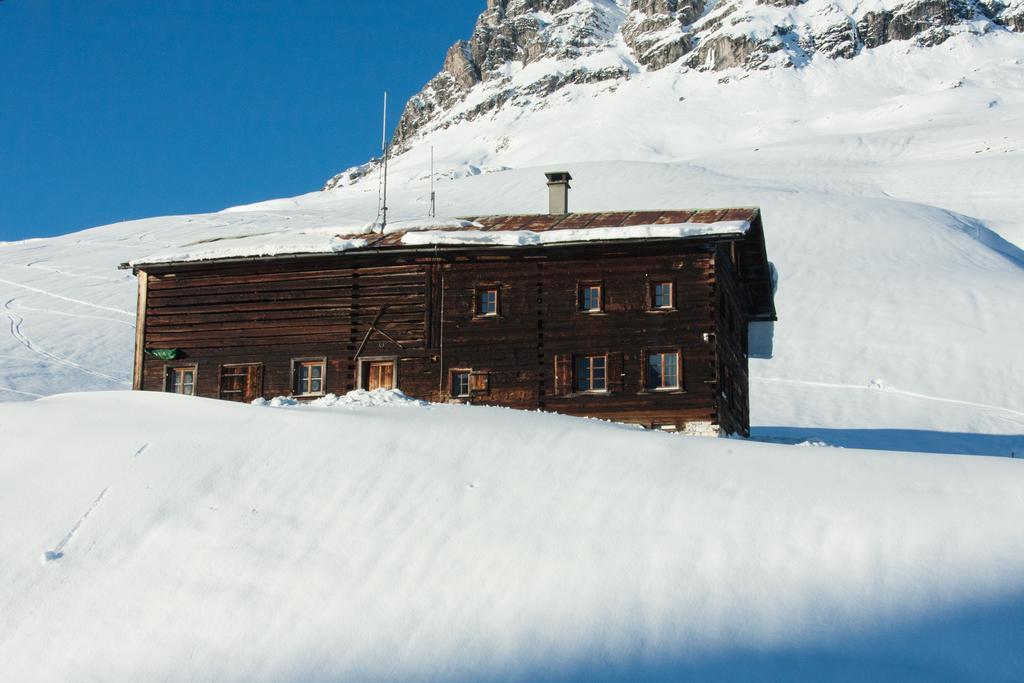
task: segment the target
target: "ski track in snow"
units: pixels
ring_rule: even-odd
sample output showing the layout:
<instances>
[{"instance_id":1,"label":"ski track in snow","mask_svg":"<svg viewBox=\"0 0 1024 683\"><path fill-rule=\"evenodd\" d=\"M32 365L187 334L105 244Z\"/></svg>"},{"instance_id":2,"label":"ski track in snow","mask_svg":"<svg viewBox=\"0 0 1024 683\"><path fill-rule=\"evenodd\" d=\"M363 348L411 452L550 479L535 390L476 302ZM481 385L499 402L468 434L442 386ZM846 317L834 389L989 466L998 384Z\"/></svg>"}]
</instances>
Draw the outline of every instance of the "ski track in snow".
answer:
<instances>
[{"instance_id":1,"label":"ski track in snow","mask_svg":"<svg viewBox=\"0 0 1024 683\"><path fill-rule=\"evenodd\" d=\"M40 356L48 362L54 363L73 368L90 375L122 385L127 385L131 382L126 379L117 377L95 370L86 367L58 355L37 347L21 330L21 326L25 318L15 312L10 305L15 299L9 299L4 304L4 308L10 321L10 332L13 337L30 351Z\"/></svg>"},{"instance_id":2,"label":"ski track in snow","mask_svg":"<svg viewBox=\"0 0 1024 683\"><path fill-rule=\"evenodd\" d=\"M10 285L48 296L80 305L125 315L134 318L136 312L125 311L125 310L84 301L68 297L24 284L4 279L0 279L0 283Z\"/></svg>"},{"instance_id":3,"label":"ski track in snow","mask_svg":"<svg viewBox=\"0 0 1024 683\"><path fill-rule=\"evenodd\" d=\"M31 392L16 389L4 386L0 386L0 391L5 391L34 398L44 398L44 395L38 394Z\"/></svg>"},{"instance_id":4,"label":"ski track in snow","mask_svg":"<svg viewBox=\"0 0 1024 683\"><path fill-rule=\"evenodd\" d=\"M63 270L57 267L44 265L50 261L50 258L36 260L23 264L1 263L0 267L13 268L21 268L35 271L42 270L51 273L71 278L88 279L108 283L116 283L121 281L120 279L103 276L78 273Z\"/></svg>"},{"instance_id":5,"label":"ski track in snow","mask_svg":"<svg viewBox=\"0 0 1024 683\"><path fill-rule=\"evenodd\" d=\"M772 383L809 386L837 389L854 389L866 391L874 391L939 402L961 405L1002 412L1024 418L1024 413L1007 407L928 395L909 391L890 388L883 388L853 384L831 383L780 378L750 376L751 380Z\"/></svg>"},{"instance_id":6,"label":"ski track in snow","mask_svg":"<svg viewBox=\"0 0 1024 683\"><path fill-rule=\"evenodd\" d=\"M103 500L110 487L103 489L90 507L78 520L65 536L61 540L53 550L47 551L43 554L43 559L44 563L55 561L61 559L64 555L64 549L73 538L85 521L100 504Z\"/></svg>"},{"instance_id":7,"label":"ski track in snow","mask_svg":"<svg viewBox=\"0 0 1024 683\"><path fill-rule=\"evenodd\" d=\"M58 316L75 318L107 321L134 329L135 325L133 322L104 316L79 314L43 308L36 308L22 305L17 309L20 311L37 312Z\"/></svg>"}]
</instances>

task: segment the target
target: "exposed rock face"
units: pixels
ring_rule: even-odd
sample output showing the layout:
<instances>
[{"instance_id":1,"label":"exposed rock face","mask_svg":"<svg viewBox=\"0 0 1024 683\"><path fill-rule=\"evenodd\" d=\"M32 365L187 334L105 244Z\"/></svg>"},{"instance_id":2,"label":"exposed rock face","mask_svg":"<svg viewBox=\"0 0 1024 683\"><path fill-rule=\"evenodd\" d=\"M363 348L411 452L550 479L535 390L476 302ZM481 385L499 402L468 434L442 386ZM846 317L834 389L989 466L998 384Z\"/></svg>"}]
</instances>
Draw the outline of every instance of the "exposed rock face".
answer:
<instances>
[{"instance_id":1,"label":"exposed rock face","mask_svg":"<svg viewBox=\"0 0 1024 683\"><path fill-rule=\"evenodd\" d=\"M881 9L851 11L829 0L487 0L486 10L479 17L471 37L450 47L440 72L407 104L395 132L396 149L406 149L416 134L486 114L504 105L527 105L563 87L627 78L638 71L668 68L710 70L801 67L813 59L845 59L893 41L911 40L920 47L938 44L958 32L1024 31L1024 0L883 0ZM328 182L327 187L352 181L347 171ZM542 62L544 67L526 68Z\"/></svg>"},{"instance_id":2,"label":"exposed rock face","mask_svg":"<svg viewBox=\"0 0 1024 683\"><path fill-rule=\"evenodd\" d=\"M770 52L774 52L778 48L771 50L761 50L763 44L755 41L744 35L733 36L725 34L721 34L703 41L687 61L688 66L710 70L722 70L742 65L759 66L765 59Z\"/></svg>"},{"instance_id":3,"label":"exposed rock face","mask_svg":"<svg viewBox=\"0 0 1024 683\"><path fill-rule=\"evenodd\" d=\"M832 59L851 58L856 55L862 44L859 40L856 23L846 17L838 18L837 23L828 26L811 37L813 41L808 47L816 53Z\"/></svg>"},{"instance_id":4,"label":"exposed rock face","mask_svg":"<svg viewBox=\"0 0 1024 683\"><path fill-rule=\"evenodd\" d=\"M447 74L463 89L468 89L480 81L481 75L472 55L470 44L465 41L460 41L449 49L441 72Z\"/></svg>"},{"instance_id":5,"label":"exposed rock face","mask_svg":"<svg viewBox=\"0 0 1024 683\"><path fill-rule=\"evenodd\" d=\"M977 15L982 17L986 15L981 5L960 0L917 0L900 6L894 11L869 12L858 22L857 29L866 48L872 48L896 40L906 40L916 37L920 45L932 45L940 43L951 35L950 28Z\"/></svg>"},{"instance_id":6,"label":"exposed rock face","mask_svg":"<svg viewBox=\"0 0 1024 683\"><path fill-rule=\"evenodd\" d=\"M677 61L693 48L693 38L684 28L698 19L701 11L696 0L633 0L628 17L621 27L621 34L640 64L651 69L659 69Z\"/></svg>"},{"instance_id":7,"label":"exposed rock face","mask_svg":"<svg viewBox=\"0 0 1024 683\"><path fill-rule=\"evenodd\" d=\"M487 9L480 15L470 40L457 43L449 49L441 72L417 95L408 102L396 129L394 143L401 150L413 135L461 102L469 91L480 84L488 86L486 96L442 124L479 116L510 101L548 93L569 84L580 84L626 77L639 66L621 62L608 66L577 66L572 63L579 58L607 48L620 36L623 25L632 18L623 6L626 0L488 0ZM690 48L676 15L680 13L677 0L640 0L655 11L654 17L661 27L676 25L677 41L651 40L644 44L647 63L660 67L677 60ZM552 61L552 71L529 83L515 83L509 72L543 59ZM643 29L633 31L638 45L655 31L654 25L645 24ZM689 9L689 16L696 16L696 10Z\"/></svg>"},{"instance_id":8,"label":"exposed rock face","mask_svg":"<svg viewBox=\"0 0 1024 683\"><path fill-rule=\"evenodd\" d=\"M1024 32L1024 0L1012 0L1008 3L1001 2L1000 0L990 0L981 4L984 7L988 16L998 23L1012 30L1020 32Z\"/></svg>"}]
</instances>

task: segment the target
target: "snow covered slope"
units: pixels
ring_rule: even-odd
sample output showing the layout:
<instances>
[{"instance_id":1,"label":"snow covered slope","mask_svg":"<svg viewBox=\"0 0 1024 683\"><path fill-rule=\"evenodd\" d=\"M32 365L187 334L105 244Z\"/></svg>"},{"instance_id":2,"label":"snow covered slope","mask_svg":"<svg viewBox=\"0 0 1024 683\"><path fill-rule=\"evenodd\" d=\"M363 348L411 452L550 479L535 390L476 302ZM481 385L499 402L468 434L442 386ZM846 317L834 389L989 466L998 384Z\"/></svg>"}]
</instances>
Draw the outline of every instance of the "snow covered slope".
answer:
<instances>
[{"instance_id":1,"label":"snow covered slope","mask_svg":"<svg viewBox=\"0 0 1024 683\"><path fill-rule=\"evenodd\" d=\"M13 681L656 680L1018 680L1024 665L1020 636L1024 624L1024 462L1007 459L842 451L668 435L561 416L462 406L359 406L383 400L340 402L351 409L257 407L158 394L109 393L68 395L0 406L0 609L0 679Z\"/></svg>"},{"instance_id":2,"label":"snow covered slope","mask_svg":"<svg viewBox=\"0 0 1024 683\"><path fill-rule=\"evenodd\" d=\"M703 73L664 69L609 83L567 85L544 97L526 95L484 116L424 134L411 149L393 160L389 203L394 220L423 218L429 206L429 147L436 149L439 215L448 216L545 211L544 170L570 170L575 178L569 204L575 211L762 205L768 251L779 272L773 359L752 359L754 433L794 442L812 438L839 445L1007 455L1024 447L1024 197L1024 36L1003 32L984 36L960 35L930 49L894 42L846 60L816 60L804 68ZM134 280L117 263L180 248L229 250L236 238L287 231L299 240L365 225L377 216L377 177L352 173L336 189L205 215L157 218L96 228L59 238L0 244L0 303L9 333L0 338L0 400L14 400L74 390L128 388L133 340Z\"/></svg>"}]
</instances>

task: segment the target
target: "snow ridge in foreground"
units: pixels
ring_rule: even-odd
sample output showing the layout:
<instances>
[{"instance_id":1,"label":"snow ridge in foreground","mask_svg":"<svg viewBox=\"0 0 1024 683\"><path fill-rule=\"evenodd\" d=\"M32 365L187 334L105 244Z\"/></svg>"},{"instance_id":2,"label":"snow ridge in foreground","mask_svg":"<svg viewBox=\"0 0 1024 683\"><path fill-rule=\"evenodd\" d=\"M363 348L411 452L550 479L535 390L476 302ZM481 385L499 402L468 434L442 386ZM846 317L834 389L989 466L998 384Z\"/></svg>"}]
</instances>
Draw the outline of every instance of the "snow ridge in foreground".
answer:
<instances>
[{"instance_id":1,"label":"snow ridge in foreground","mask_svg":"<svg viewBox=\"0 0 1024 683\"><path fill-rule=\"evenodd\" d=\"M115 392L68 395L0 407L0 438L17 446L0 457L0 496L5 523L0 539L0 669L7 680L646 680L768 679L1013 680L1024 667L1019 635L1024 619L1024 464L1016 460L810 449L651 433L575 418L490 408L436 405L427 410L397 409L367 401L354 410L278 410L160 394Z\"/></svg>"}]
</instances>

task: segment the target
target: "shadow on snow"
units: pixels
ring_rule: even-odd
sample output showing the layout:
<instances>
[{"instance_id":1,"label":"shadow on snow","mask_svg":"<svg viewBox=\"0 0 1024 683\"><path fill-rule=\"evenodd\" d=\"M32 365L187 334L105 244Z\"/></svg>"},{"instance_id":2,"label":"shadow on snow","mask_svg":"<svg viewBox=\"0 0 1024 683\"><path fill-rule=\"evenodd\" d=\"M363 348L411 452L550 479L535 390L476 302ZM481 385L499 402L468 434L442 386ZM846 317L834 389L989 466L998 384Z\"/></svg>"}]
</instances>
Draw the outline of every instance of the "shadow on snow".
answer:
<instances>
[{"instance_id":1,"label":"shadow on snow","mask_svg":"<svg viewBox=\"0 0 1024 683\"><path fill-rule=\"evenodd\" d=\"M808 442L813 444L846 448L948 454L985 455L1024 458L1024 434L1001 435L902 429L843 429L767 426L753 426L751 440L773 443L796 444Z\"/></svg>"},{"instance_id":2,"label":"shadow on snow","mask_svg":"<svg viewBox=\"0 0 1024 683\"><path fill-rule=\"evenodd\" d=\"M613 657L597 653L585 653L550 664L542 661L499 661L484 666L451 664L444 673L429 671L370 675L373 680L432 682L527 681L542 683L580 683L638 681L657 683L683 681L929 681L1024 681L1024 650L1020 639L1024 629L1024 592L1016 591L996 600L981 600L958 609L937 610L929 614L906 616L899 621L870 621L855 630L821 624L823 633L806 633L803 643L756 647L723 643L713 650L682 655L633 655L626 653ZM313 671L300 664L284 677L288 680L316 682L337 680L337 672ZM643 649L642 640L636 641L635 650ZM681 642L677 650L686 649L686 642ZM839 622L845 621L843 615L836 615Z\"/></svg>"}]
</instances>

